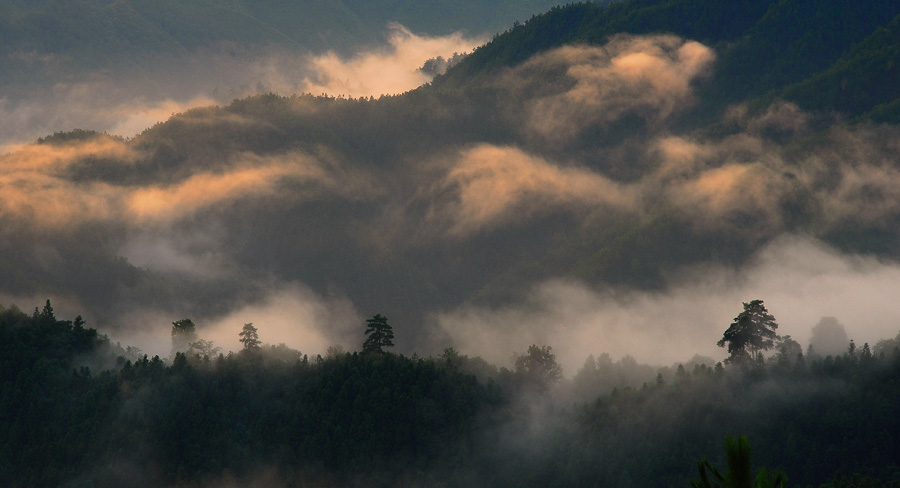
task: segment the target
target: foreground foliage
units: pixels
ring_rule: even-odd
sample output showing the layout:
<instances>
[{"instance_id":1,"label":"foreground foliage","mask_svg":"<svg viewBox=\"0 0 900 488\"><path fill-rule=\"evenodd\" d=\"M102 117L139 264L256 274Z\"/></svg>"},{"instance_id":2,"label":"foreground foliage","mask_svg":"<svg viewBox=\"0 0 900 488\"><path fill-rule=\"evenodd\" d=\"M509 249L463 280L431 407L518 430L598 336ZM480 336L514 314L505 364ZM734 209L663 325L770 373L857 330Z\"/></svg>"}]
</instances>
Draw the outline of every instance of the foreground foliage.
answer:
<instances>
[{"instance_id":1,"label":"foreground foliage","mask_svg":"<svg viewBox=\"0 0 900 488\"><path fill-rule=\"evenodd\" d=\"M691 485L695 488L785 488L787 481L786 476L782 473L777 473L771 478L765 468L760 468L754 480L751 468L749 440L744 436L727 436L725 440L725 446L727 469L726 473L722 474L705 459L698 463L699 480L692 480Z\"/></svg>"}]
</instances>

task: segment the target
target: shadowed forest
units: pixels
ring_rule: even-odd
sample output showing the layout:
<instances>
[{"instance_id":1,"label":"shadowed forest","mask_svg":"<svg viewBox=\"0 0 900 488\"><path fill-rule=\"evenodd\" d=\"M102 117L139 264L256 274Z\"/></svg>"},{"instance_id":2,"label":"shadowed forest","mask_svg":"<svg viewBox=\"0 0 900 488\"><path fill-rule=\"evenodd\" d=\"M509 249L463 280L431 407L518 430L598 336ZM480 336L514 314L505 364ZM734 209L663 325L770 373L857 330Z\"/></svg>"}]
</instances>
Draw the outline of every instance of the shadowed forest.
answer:
<instances>
[{"instance_id":1,"label":"shadowed forest","mask_svg":"<svg viewBox=\"0 0 900 488\"><path fill-rule=\"evenodd\" d=\"M750 302L727 330L756 337L742 342L726 332L722 340L734 347L725 363L700 358L668 367L642 365L627 356L613 363L608 354L589 358L572 379L564 378L550 346L533 345L505 365L494 365L449 347L435 357L403 356L388 351L403 336L380 314L359 325L367 337L357 352L331 348L325 357L259 341L256 327L248 323L238 332L244 346L238 353L218 354L213 343L198 337L189 319L173 322L173 358L165 360L114 344L80 319L58 321L49 302L30 316L13 306L0 311L0 409L2 445L0 476L12 486L688 486L702 457L723 468L723 436L741 434L751 439L753 465L784 473L793 487L897 486L900 415L900 336L858 348L851 339L845 352L823 356L789 338L759 332L775 322L759 301ZM840 340L843 329L825 319L817 340ZM749 333L743 317L762 327Z\"/></svg>"}]
</instances>

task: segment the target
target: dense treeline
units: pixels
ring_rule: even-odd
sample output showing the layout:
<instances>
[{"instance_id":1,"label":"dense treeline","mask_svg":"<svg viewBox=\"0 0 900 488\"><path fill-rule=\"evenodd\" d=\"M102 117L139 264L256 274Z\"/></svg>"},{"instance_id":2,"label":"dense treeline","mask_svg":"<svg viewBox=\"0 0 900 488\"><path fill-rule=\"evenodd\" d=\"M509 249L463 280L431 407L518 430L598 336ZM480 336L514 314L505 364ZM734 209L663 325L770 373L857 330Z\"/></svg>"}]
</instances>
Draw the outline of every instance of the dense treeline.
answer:
<instances>
[{"instance_id":1,"label":"dense treeline","mask_svg":"<svg viewBox=\"0 0 900 488\"><path fill-rule=\"evenodd\" d=\"M69 481L95 486L162 486L230 473L240 478L255 475L257 470L268 465L285 470L285 477L302 480L309 476L331 478L366 473L394 477L408 471L422 471L459 457L460 442L475 435L476 412L497 401L497 392L478 383L475 378L432 361L387 354L341 354L312 360L280 345L213 359L177 353L170 365L157 357L124 358L134 352L111 346L106 338L78 323L56 320L48 303L44 311L29 317L14 307L4 310L0 318L2 393L0 400L0 437L4 438L0 476L15 486L54 486ZM115 365L97 367L98 375L82 363L108 356L110 352L121 352Z\"/></svg>"},{"instance_id":2,"label":"dense treeline","mask_svg":"<svg viewBox=\"0 0 900 488\"><path fill-rule=\"evenodd\" d=\"M405 482L435 486L687 486L700 457L708 457L713 465L723 465L721 444L724 435L741 434L752 440L754 465L785 471L792 486L895 486L899 483L900 419L900 353L893 338L874 349L851 346L839 356L790 355L785 348L771 357L728 366L701 364L655 369L629 361L589 360L573 385L610 380L618 386L589 401L574 400L549 347L534 346L514 360L513 370L495 367L447 348L438 358L407 357L384 352L346 353L334 348L327 357L310 358L286 347L251 344L240 352L212 357L178 352L171 362L119 347L81 322L56 320L50 303L30 316L13 307L0 311L0 409L0 476L8 486L197 486L229 480L245 483L262 478L277 485L298 486L311 482L337 485L392 486ZM635 388L634 377L657 373Z\"/></svg>"}]
</instances>

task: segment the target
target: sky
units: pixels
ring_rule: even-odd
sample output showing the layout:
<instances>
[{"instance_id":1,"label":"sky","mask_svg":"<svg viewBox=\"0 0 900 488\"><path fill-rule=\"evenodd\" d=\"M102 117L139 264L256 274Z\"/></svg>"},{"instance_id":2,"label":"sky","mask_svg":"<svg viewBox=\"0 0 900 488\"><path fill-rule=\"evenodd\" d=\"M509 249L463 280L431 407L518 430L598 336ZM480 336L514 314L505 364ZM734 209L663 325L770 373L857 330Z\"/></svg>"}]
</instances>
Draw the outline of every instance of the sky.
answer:
<instances>
[{"instance_id":1,"label":"sky","mask_svg":"<svg viewBox=\"0 0 900 488\"><path fill-rule=\"evenodd\" d=\"M52 84L49 89L30 93L26 96L0 95L0 153L55 132L81 128L131 138L153 125L192 108L227 103L234 99L268 92L286 95L301 93L359 98L403 93L430 81L434 74L421 69L427 61L440 57L448 60L455 53L467 53L487 40L483 35L470 37L458 32L443 36L416 34L396 22L385 26L385 43L360 47L356 53L348 56L332 51L318 52L295 52L273 47L262 53L236 57L200 51L188 57L188 61L178 60L136 77L118 72L88 72Z\"/></svg>"}]
</instances>

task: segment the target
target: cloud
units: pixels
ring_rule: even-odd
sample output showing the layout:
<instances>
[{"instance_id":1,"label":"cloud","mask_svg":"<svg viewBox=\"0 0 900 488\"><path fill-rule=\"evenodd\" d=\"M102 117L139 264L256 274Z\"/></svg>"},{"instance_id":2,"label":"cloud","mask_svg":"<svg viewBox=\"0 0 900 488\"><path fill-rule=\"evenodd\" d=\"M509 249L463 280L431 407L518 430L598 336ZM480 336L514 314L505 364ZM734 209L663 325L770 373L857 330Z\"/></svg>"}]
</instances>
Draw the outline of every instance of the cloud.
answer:
<instances>
[{"instance_id":1,"label":"cloud","mask_svg":"<svg viewBox=\"0 0 900 488\"><path fill-rule=\"evenodd\" d=\"M292 178L313 180L326 178L324 172L314 164L291 164L287 162L270 161L269 163L257 166L236 168L225 171L199 173L172 185L141 188L129 193L127 200L127 213L141 222L157 220L174 220L222 202L252 196L268 195L274 193L283 179Z\"/></svg>"},{"instance_id":2,"label":"cloud","mask_svg":"<svg viewBox=\"0 0 900 488\"><path fill-rule=\"evenodd\" d=\"M114 222L138 225L176 221L217 205L240 199L276 196L288 201L312 197L326 193L340 195L352 199L365 198L377 189L365 185L366 178L358 172L346 170L332 157L324 153L318 157L299 152L262 156L251 153L240 154L211 170L195 170L172 183L140 186L108 183L97 179L92 180L72 179L65 170L85 160L110 160L129 171L140 171L139 162L143 156L131 144L111 137L100 136L88 140L62 144L29 144L12 153L0 156L0 188L5 196L0 203L0 214L43 228L66 227L89 221ZM290 183L302 183L304 188L286 187Z\"/></svg>"},{"instance_id":3,"label":"cloud","mask_svg":"<svg viewBox=\"0 0 900 488\"><path fill-rule=\"evenodd\" d=\"M627 113L633 113L652 121L661 121L690 102L692 98L692 82L708 73L715 58L713 50L699 43L672 36L640 36L619 35L611 37L604 46L565 46L535 56L513 71L512 77L536 77L543 80L542 73L564 71L572 86L560 93L538 98L531 103L529 122L532 129L538 134L549 139L566 140L576 135L587 126L595 124L607 124L620 118Z\"/></svg>"},{"instance_id":4,"label":"cloud","mask_svg":"<svg viewBox=\"0 0 900 488\"><path fill-rule=\"evenodd\" d=\"M0 97L0 147L6 146L8 150L17 145L29 142L55 132L65 132L76 128L93 130L128 137L132 137L156 123L165 121L176 113L181 113L195 107L216 104L210 96L198 93L182 94L173 88L169 93L156 95L148 93L147 81L137 82L104 78L96 79L90 78L72 83L57 83L48 92L38 91L22 94L19 98Z\"/></svg>"},{"instance_id":5,"label":"cloud","mask_svg":"<svg viewBox=\"0 0 900 488\"><path fill-rule=\"evenodd\" d=\"M216 105L214 99L200 95L185 101L177 101L169 98L138 105L132 104L115 106L105 113L114 124L107 129L102 129L109 133L126 137L132 137L157 123L167 120L173 115L185 112L193 108Z\"/></svg>"},{"instance_id":6,"label":"cloud","mask_svg":"<svg viewBox=\"0 0 900 488\"><path fill-rule=\"evenodd\" d=\"M733 216L753 217L755 231L771 235L790 229L785 220L802 221L808 231L821 234L848 223L867 226L881 226L900 215L900 171L896 170L897 138L900 134L896 127L832 124L828 130L814 130L813 126L822 123L790 104L778 103L759 115L733 120L741 128L736 134L719 139L707 140L668 136L656 141L655 148L659 169L643 181L664 194L668 202L695 216L699 225L734 229ZM745 218L738 221L747 225Z\"/></svg>"},{"instance_id":7,"label":"cloud","mask_svg":"<svg viewBox=\"0 0 900 488\"><path fill-rule=\"evenodd\" d=\"M739 268L709 267L691 270L669 280L665 291L606 289L597 290L577 281L553 280L535 286L527 301L496 308L466 306L433 316L441 330L462 353L481 356L497 364L509 365L513 352L523 352L532 343L550 345L569 376L575 374L587 356L608 352L615 358L629 354L642 362L665 365L687 360L696 353L724 359L726 352L714 344L742 308L741 303L760 298L780 324L779 334L788 334L805 345L811 329L824 316L835 316L847 325L848 334L859 344L895 336L898 330L896 319L900 314L895 285L900 279L900 264L863 256L845 255L809 237L784 236L760 250L751 262Z\"/></svg>"},{"instance_id":8,"label":"cloud","mask_svg":"<svg viewBox=\"0 0 900 488\"><path fill-rule=\"evenodd\" d=\"M819 238L848 225L892 230L900 212L900 132L897 128L836 124L824 131L822 120L788 104L776 104L760 114L736 106L722 122L731 134L715 136L678 131L671 116L691 104L694 83L705 75L715 59L710 49L697 43L669 36L617 36L601 47L571 46L547 52L501 74L497 83L507 100L483 110L496 112L497 133L448 129L444 137L433 127L419 132L414 121L405 120L384 132L357 134L353 110L326 113L332 105L300 100L313 108L294 115L322 128L329 138L315 140L317 130L290 140L293 148L274 154L235 152L167 162L177 166L158 179L150 157L137 148L167 144L149 136L138 142L105 137L65 144L28 144L0 157L0 217L43 229L69 228L84 223L103 223L102 230L116 236L110 247L166 284L196 279L215 289L202 296L175 297L196 307L264 285L234 283L241 272L265 274L247 254L277 251L266 265L277 266L276 259L319 260L321 249L281 249L282 243L313 242L342 257L334 279L355 280L385 263L429 256L436 241L452 240L434 254L466 266L476 251L457 242L506 226L519 226L523 233L543 217L561 215L588 232L605 232L603 214L640 218L674 210L712 237L722 233L764 243L785 232L803 231ZM551 344L577 367L589 353L624 351L655 361L650 345L661 348L660 360L678 359L676 351L718 353L714 340L755 289L789 329L793 319L775 306L788 289L749 288L757 268L706 270L703 276L672 278L667 293L603 290L561 280L537 285L529 303L496 310L465 307L439 317L462 350L490 355L485 345L508 337L508 344L494 360L506 364L512 350L522 352L532 341ZM331 54L318 58L315 90L355 96L406 91L428 79L416 69L427 58L470 49L471 42L458 36L425 39L396 26L388 47L343 60ZM57 85L59 120L82 126L64 117L108 117L94 128L129 132L210 98L185 88L186 97L151 95L130 101L109 82ZM803 277L792 286L813 289L831 281L837 289L820 292L836 303L850 294L837 278L839 267L862 288L880 276L893 278L890 264L859 261L813 244L788 246L784 242L757 257L758 267L779 278L802 263L800 248L833 267L820 282ZM185 114L169 127L178 147L191 147L191 137L224 125L238 133L263 119L243 118L229 110L210 108ZM272 314L278 305L300 312L323 300L297 290L273 292L253 309L242 300L219 308L245 309L247 316L232 316L217 334L233 343L243 322L265 323L250 313ZM464 296L489 280L460 286L461 275L434 265L404 278L426 289L420 308L434 306L427 296ZM299 202L341 200L310 219L325 238L304 240L299 226L249 225L281 218L267 212L294 209ZM299 57L262 59L248 74L267 72L262 85L246 87L247 92L274 86L289 89L308 77L289 71L305 62ZM654 126L638 143L605 137L607 126L633 115ZM4 101L0 110L24 125L53 115L54 107ZM239 251L229 234L252 227L280 240L272 247L245 238ZM457 128L472 122L472 107L442 109L442 127ZM285 281L328 281L300 265L282 265ZM316 347L335 338L318 318L305 334ZM835 315L853 327L855 321L837 309L802 318L807 329L822 315ZM290 139L293 125L278 120L265 128ZM517 246L539 246L510 240L496 252L524 255ZM392 120L373 102L371 128ZM383 265L385 279L395 279L404 267ZM833 308L808 296L795 304ZM165 312L157 318L164 327L179 316ZM134 308L146 297L135 284ZM218 224L217 240L203 239ZM874 315L858 323L884 324ZM791 258L773 266L779 252ZM112 90L111 101L102 101L103 90ZM531 248L532 256L556 250ZM594 148L595 133L607 147ZM418 239L415 230L424 228L427 239ZM198 132L178 131L181 123ZM380 256L362 254L377 247ZM228 219L237 208L242 219ZM337 283L358 290L365 285ZM170 299L161 291L153 300Z\"/></svg>"},{"instance_id":9,"label":"cloud","mask_svg":"<svg viewBox=\"0 0 900 488\"><path fill-rule=\"evenodd\" d=\"M442 213L452 221L451 234L464 235L478 230L500 220L506 221L525 218L536 213L544 212L561 205L593 205L608 204L616 206L629 206L633 204L633 196L627 188L585 168L577 167L562 167L552 164L541 158L529 155L514 147L503 147L481 144L461 152L459 159L447 174L442 183L442 193L450 189L455 198L441 209L432 211L433 216Z\"/></svg>"},{"instance_id":10,"label":"cloud","mask_svg":"<svg viewBox=\"0 0 900 488\"><path fill-rule=\"evenodd\" d=\"M202 231L189 234L174 232L154 232L149 230L141 231L127 240L119 251L120 255L127 259L130 264L158 273L175 274L204 280L221 279L233 279L233 275L229 276L229 272L234 272L232 264L218 251L217 240L225 237L204 227Z\"/></svg>"},{"instance_id":11,"label":"cloud","mask_svg":"<svg viewBox=\"0 0 900 488\"><path fill-rule=\"evenodd\" d=\"M72 182L60 176L68 167L82 158L113 159L127 165L138 157L137 153L122 141L108 137L99 137L87 141L64 144L33 144L24 146L12 153L0 155L0 191L3 195L0 205L0 216L11 217L45 227L64 227L73 222L108 219L115 214L120 193L110 185L102 182Z\"/></svg>"},{"instance_id":12,"label":"cloud","mask_svg":"<svg viewBox=\"0 0 900 488\"><path fill-rule=\"evenodd\" d=\"M592 210L611 211L626 215L640 215L660 209L679 209L699 230L737 233L749 239L762 241L799 228L820 236L847 225L881 228L900 216L900 171L896 166L896 155L900 150L900 131L896 127L834 124L827 130L812 129L821 122L790 104L780 103L757 115L739 114L725 120L739 129L734 134L717 138L688 135L649 135L643 151L629 153L633 160L620 163L616 152L595 159L583 154L565 163L552 159L565 157L562 151L546 151L539 157L513 145L501 146L480 143L460 151L431 193L430 219L443 225L447 234L464 237L559 210L593 217ZM626 164L646 168L631 180L620 180L607 175L608 168Z\"/></svg>"},{"instance_id":13,"label":"cloud","mask_svg":"<svg viewBox=\"0 0 900 488\"><path fill-rule=\"evenodd\" d=\"M484 39L468 39L457 33L442 37L419 36L398 24L389 24L388 46L359 54L349 59L343 59L333 52L313 57L310 63L315 74L307 79L304 91L317 95L322 94L361 97L403 93L429 82L432 76L419 69L430 59L438 57L449 57L453 54L468 52L481 43Z\"/></svg>"},{"instance_id":14,"label":"cloud","mask_svg":"<svg viewBox=\"0 0 900 488\"><path fill-rule=\"evenodd\" d=\"M430 81L434 74L419 69L430 59L468 52L486 40L465 38L459 33L441 37L419 36L397 24L391 24L386 46L373 47L348 58L342 58L334 53L317 54L277 47L251 48L225 42L207 46L170 58L144 62L136 73L126 68L93 72L66 69L61 81L33 83L4 88L0 94L0 153L49 134L79 128L131 137L175 114L199 107L227 103L234 99L269 92L287 95L303 92L357 97L405 92ZM51 70L51 74L40 74L41 79L59 74Z\"/></svg>"}]
</instances>

